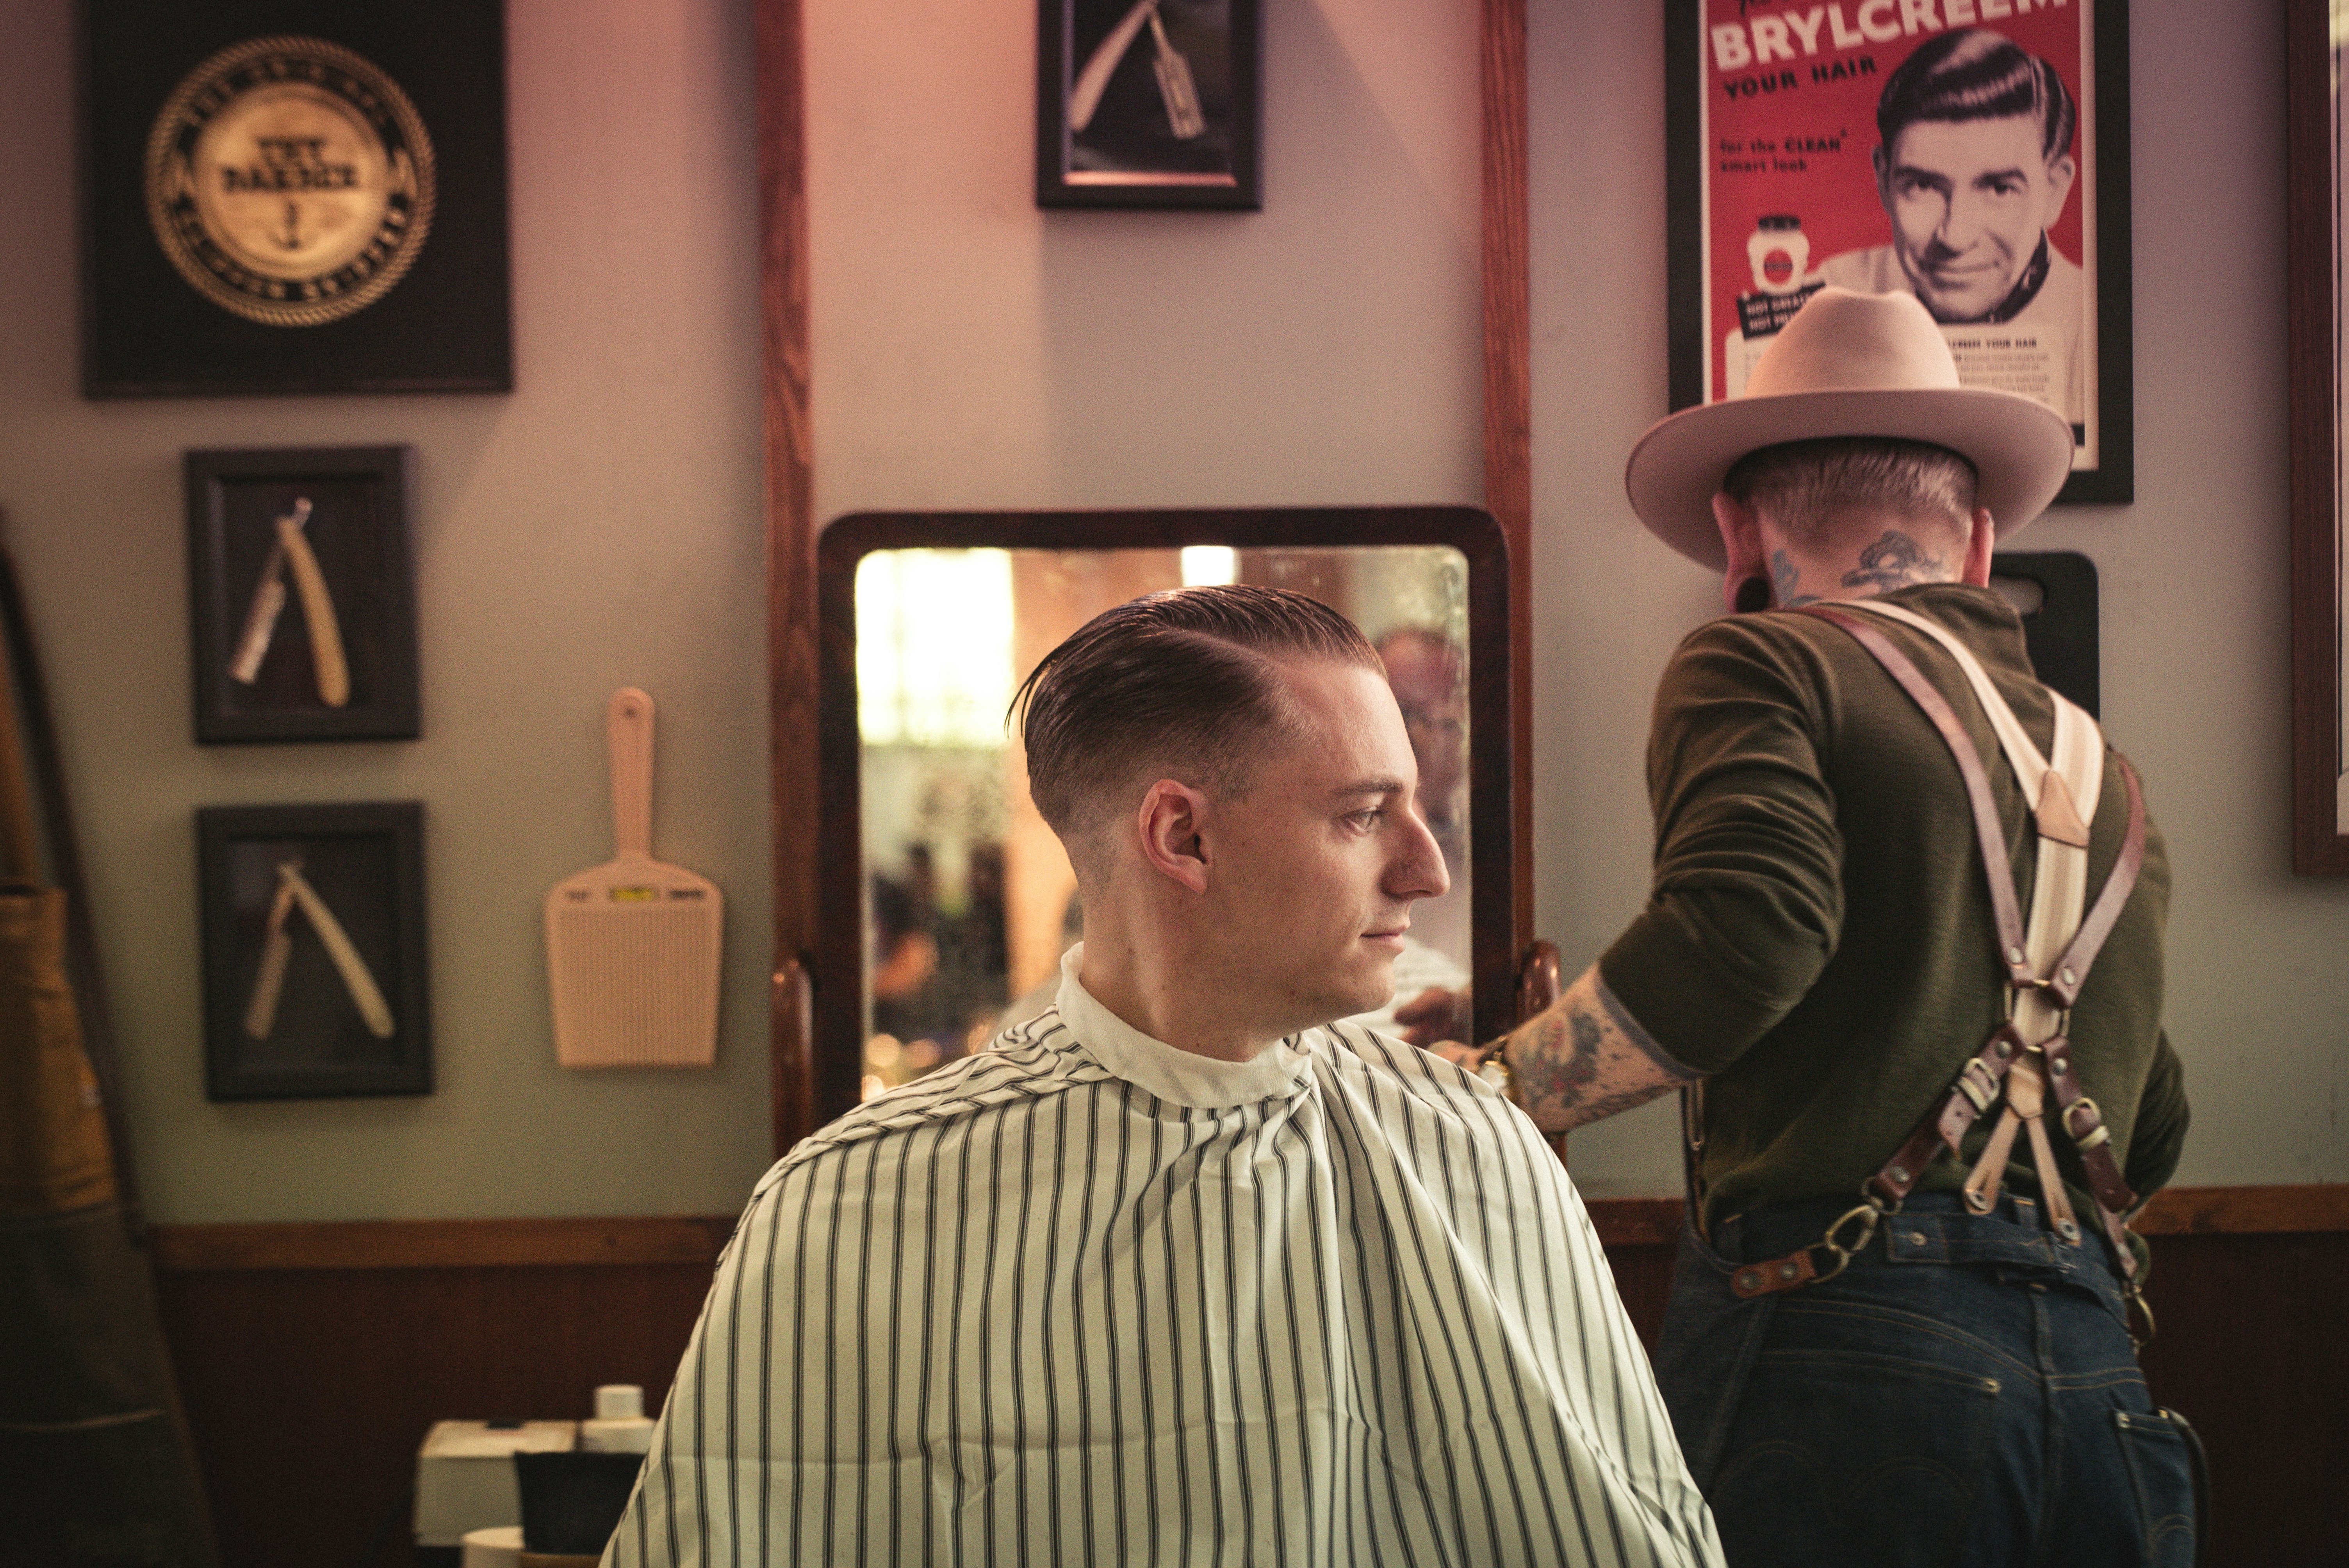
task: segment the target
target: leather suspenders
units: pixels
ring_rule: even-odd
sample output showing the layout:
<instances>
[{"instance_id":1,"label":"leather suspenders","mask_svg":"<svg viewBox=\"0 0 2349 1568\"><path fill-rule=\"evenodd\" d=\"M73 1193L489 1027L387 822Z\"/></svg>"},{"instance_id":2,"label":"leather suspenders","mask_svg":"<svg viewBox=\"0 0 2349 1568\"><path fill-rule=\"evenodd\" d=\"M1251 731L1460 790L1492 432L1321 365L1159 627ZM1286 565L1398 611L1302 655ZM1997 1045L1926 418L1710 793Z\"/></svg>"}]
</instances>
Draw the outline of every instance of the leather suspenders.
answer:
<instances>
[{"instance_id":1,"label":"leather suspenders","mask_svg":"<svg viewBox=\"0 0 2349 1568\"><path fill-rule=\"evenodd\" d=\"M2124 1217L2137 1202L2114 1160L2102 1111L2079 1084L2064 1028L2093 964L2133 890L2145 852L2146 817L2140 783L2127 760L2114 753L2128 797L2127 824L2121 852L2093 906L2077 917L2084 884L2044 865L2033 904L2045 903L2027 934L1995 801L1980 752L1949 703L1897 646L1848 606L1808 607L1854 637L1899 683L1943 736L1965 782L2010 995L2009 1016L1959 1074L1899 1150L1861 1185L1861 1201L1828 1227L1821 1241L1777 1259L1744 1265L1731 1278L1733 1292L1746 1300L1832 1277L1868 1243L1883 1216L1897 1211L1944 1148L1955 1157L1971 1124L2004 1101L1993 1136L1963 1190L1968 1206L1980 1213L1993 1206L2005 1157L2019 1129L2028 1131L2051 1220L2063 1241L2078 1247L2083 1240L2044 1132L2045 1102L2052 1098L2055 1121L2076 1149L2130 1296L2143 1308ZM2043 851L2060 844L2080 852L2073 866L2083 878L2087 833L2073 798L2083 791L2039 757L1976 665L1966 670L1983 697L2035 805ZM2099 738L2083 714L2056 748L2083 768L2091 756L2099 770L2104 748L2080 749ZM1701 1103L1692 1100L1686 1115L1692 1222L1702 1222L1694 1171L1702 1133ZM1940 628L1895 606L1869 603L1865 607L1940 636ZM2079 921L2066 942L2048 920ZM2085 780L2092 813L2095 780ZM2068 910L2052 907L2069 892ZM1971 666L1961 645L1951 651Z\"/></svg>"}]
</instances>

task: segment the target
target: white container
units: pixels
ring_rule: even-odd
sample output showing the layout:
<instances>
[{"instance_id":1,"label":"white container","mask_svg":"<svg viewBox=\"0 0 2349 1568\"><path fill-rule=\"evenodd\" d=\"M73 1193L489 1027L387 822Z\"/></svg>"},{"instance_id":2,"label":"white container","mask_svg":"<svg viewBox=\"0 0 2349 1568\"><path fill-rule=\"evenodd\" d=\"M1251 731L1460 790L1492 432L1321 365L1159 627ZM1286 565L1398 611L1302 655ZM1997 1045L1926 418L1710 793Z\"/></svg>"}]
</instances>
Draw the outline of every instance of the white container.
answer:
<instances>
[{"instance_id":1,"label":"white container","mask_svg":"<svg viewBox=\"0 0 2349 1568\"><path fill-rule=\"evenodd\" d=\"M518 1481L512 1457L517 1452L571 1451L576 1445L577 1424L568 1421L533 1421L512 1427L493 1427L481 1420L443 1420L432 1426L419 1451L414 1526L418 1546L460 1547L468 1532L492 1527L521 1525Z\"/></svg>"},{"instance_id":2,"label":"white container","mask_svg":"<svg viewBox=\"0 0 2349 1568\"><path fill-rule=\"evenodd\" d=\"M580 1424L579 1445L581 1451L641 1453L648 1452L655 1423L643 1415L643 1390L639 1385L604 1385L595 1389L595 1417Z\"/></svg>"},{"instance_id":3,"label":"white container","mask_svg":"<svg viewBox=\"0 0 2349 1568\"><path fill-rule=\"evenodd\" d=\"M1808 266L1809 242L1796 216L1785 214L1763 216L1748 241L1748 256L1756 289L1766 294L1789 294L1802 287Z\"/></svg>"},{"instance_id":4,"label":"white container","mask_svg":"<svg viewBox=\"0 0 2349 1568\"><path fill-rule=\"evenodd\" d=\"M516 1568L524 1547L523 1531L520 1524L485 1528L467 1532L463 1538L460 1568Z\"/></svg>"}]
</instances>

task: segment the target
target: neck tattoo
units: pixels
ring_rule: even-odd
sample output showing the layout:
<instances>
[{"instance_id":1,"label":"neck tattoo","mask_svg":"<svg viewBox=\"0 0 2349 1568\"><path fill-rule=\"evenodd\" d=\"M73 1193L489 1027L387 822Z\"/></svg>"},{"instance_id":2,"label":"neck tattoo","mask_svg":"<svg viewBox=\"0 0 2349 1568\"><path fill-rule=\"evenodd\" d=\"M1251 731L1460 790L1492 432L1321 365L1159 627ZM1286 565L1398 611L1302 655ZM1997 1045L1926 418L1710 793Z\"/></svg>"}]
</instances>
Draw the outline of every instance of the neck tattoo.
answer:
<instances>
[{"instance_id":1,"label":"neck tattoo","mask_svg":"<svg viewBox=\"0 0 2349 1568\"><path fill-rule=\"evenodd\" d=\"M1927 553L1911 537L1897 530L1887 530L1878 541L1860 551L1857 568L1842 575L1841 583L1847 587L1873 586L1879 594L1919 583L1942 580L1945 570L1940 557Z\"/></svg>"},{"instance_id":2,"label":"neck tattoo","mask_svg":"<svg viewBox=\"0 0 2349 1568\"><path fill-rule=\"evenodd\" d=\"M1787 551L1782 547L1772 552L1769 564L1775 594L1776 606L1782 608L1795 608L1820 602L1820 595L1797 593L1800 573Z\"/></svg>"}]
</instances>

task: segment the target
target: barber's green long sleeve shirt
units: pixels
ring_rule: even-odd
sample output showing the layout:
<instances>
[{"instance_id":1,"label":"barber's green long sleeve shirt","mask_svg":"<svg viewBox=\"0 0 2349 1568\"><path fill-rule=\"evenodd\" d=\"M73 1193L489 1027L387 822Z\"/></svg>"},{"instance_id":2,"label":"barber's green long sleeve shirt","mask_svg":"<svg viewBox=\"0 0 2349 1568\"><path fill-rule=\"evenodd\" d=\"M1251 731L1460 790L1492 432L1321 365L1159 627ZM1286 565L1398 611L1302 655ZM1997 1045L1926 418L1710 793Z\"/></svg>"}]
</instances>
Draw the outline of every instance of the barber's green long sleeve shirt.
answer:
<instances>
[{"instance_id":1,"label":"barber's green long sleeve shirt","mask_svg":"<svg viewBox=\"0 0 2349 1568\"><path fill-rule=\"evenodd\" d=\"M1707 1076L1706 1209L1715 1220L1772 1202L1852 1194L1889 1158L2007 1013L1992 912L1962 779L1944 741L1912 700L1848 633L1814 615L1770 612L1719 619L1694 631L1672 657L1657 696L1647 768L1656 829L1655 883L1648 907L1599 960L1603 982L1664 1054ZM2189 1118L2179 1065L2162 1031L2163 942L2170 875L2160 835L2151 826L2138 883L2094 966L2069 1024L2079 1079L2102 1109L2127 1182L2143 1197L2174 1171ZM2018 615L1990 590L1935 583L1886 596L1949 627L1979 658L2036 744L2050 746L2054 706L2030 669ZM1963 675L1937 642L1889 619L1870 618L1951 701L1986 761L2021 896L2029 899L2037 846L2025 799ZM2127 821L2127 791L2110 756L2089 846L2088 900L2092 904L2118 854ZM2092 1212L2069 1140L2055 1139L2078 1208ZM1920 1187L1955 1189L1965 1171L1945 1157ZM1995 1119L1984 1117L1966 1147L1969 1162ZM2010 1171L2024 1192L2035 1185L2021 1162Z\"/></svg>"}]
</instances>

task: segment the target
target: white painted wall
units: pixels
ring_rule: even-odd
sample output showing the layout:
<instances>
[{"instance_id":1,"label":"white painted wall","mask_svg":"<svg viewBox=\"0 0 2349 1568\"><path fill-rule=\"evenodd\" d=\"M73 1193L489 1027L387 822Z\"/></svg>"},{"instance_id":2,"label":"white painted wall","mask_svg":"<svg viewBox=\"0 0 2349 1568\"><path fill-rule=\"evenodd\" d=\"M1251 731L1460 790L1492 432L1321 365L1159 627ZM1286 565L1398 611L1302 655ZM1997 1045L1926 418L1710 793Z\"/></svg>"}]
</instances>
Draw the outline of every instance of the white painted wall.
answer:
<instances>
[{"instance_id":1,"label":"white painted wall","mask_svg":"<svg viewBox=\"0 0 2349 1568\"><path fill-rule=\"evenodd\" d=\"M1033 203L1034 5L816 3L808 15L816 490L820 518L866 509L1474 501L1480 493L1476 159L1474 5L1361 0L1268 5L1264 212L1040 211Z\"/></svg>"},{"instance_id":2,"label":"white painted wall","mask_svg":"<svg viewBox=\"0 0 2349 1568\"><path fill-rule=\"evenodd\" d=\"M130 1071L130 1109L159 1218L179 1221L732 1211L765 1161L765 856L750 0L510 0L519 391L510 397L87 404L74 391L70 0L0 6L0 499L45 624ZM1031 201L1032 6L818 0L808 23L819 515L866 508L1463 501L1479 494L1475 26L1471 0L1299 0L1268 6L1267 210L1260 214L1038 212ZM2198 1109L2184 1181L2349 1180L2339 1105L2349 1064L2349 886L2293 880L2287 858L2281 37L2267 14L2139 0L2135 24L2139 498L2135 507L2059 512L2025 540L2087 551L2103 568L2107 721L2145 769L2178 872L2171 1014ZM1714 603L1714 588L1639 531L1620 496L1622 455L1665 404L1660 20L1651 8L1533 0L1537 903L1542 928L1587 963L1644 896L1647 851L1640 761L1650 690L1672 644ZM213 1106L201 1098L191 809L199 804L389 797L428 801L440 1090L427 1099ZM190 446L415 443L427 738L416 744L198 749L188 739L179 453ZM552 1064L535 912L548 884L606 853L598 717L611 686L642 683L663 702L660 851L718 877L732 900L722 1066L711 1074L583 1078ZM1669 1191L1677 1180L1668 1117L1658 1108L1578 1137L1574 1167L1594 1196Z\"/></svg>"},{"instance_id":3,"label":"white painted wall","mask_svg":"<svg viewBox=\"0 0 2349 1568\"><path fill-rule=\"evenodd\" d=\"M126 1099L153 1215L166 1221L732 1212L768 1158L764 975L769 913L750 7L740 0L510 0L510 132L518 390L510 396L87 402L77 394L72 0L11 0L0 15L0 501L45 636L129 1078ZM196 805L381 799L425 800L438 1088L430 1097L218 1105L202 1099L192 810ZM187 448L412 443L425 736L418 742L199 748L191 742L181 455ZM539 903L554 881L611 854L601 717L611 689L634 682L659 703L656 851L716 878L730 900L719 1066L708 1071L579 1075L555 1066L548 1028Z\"/></svg>"}]
</instances>

